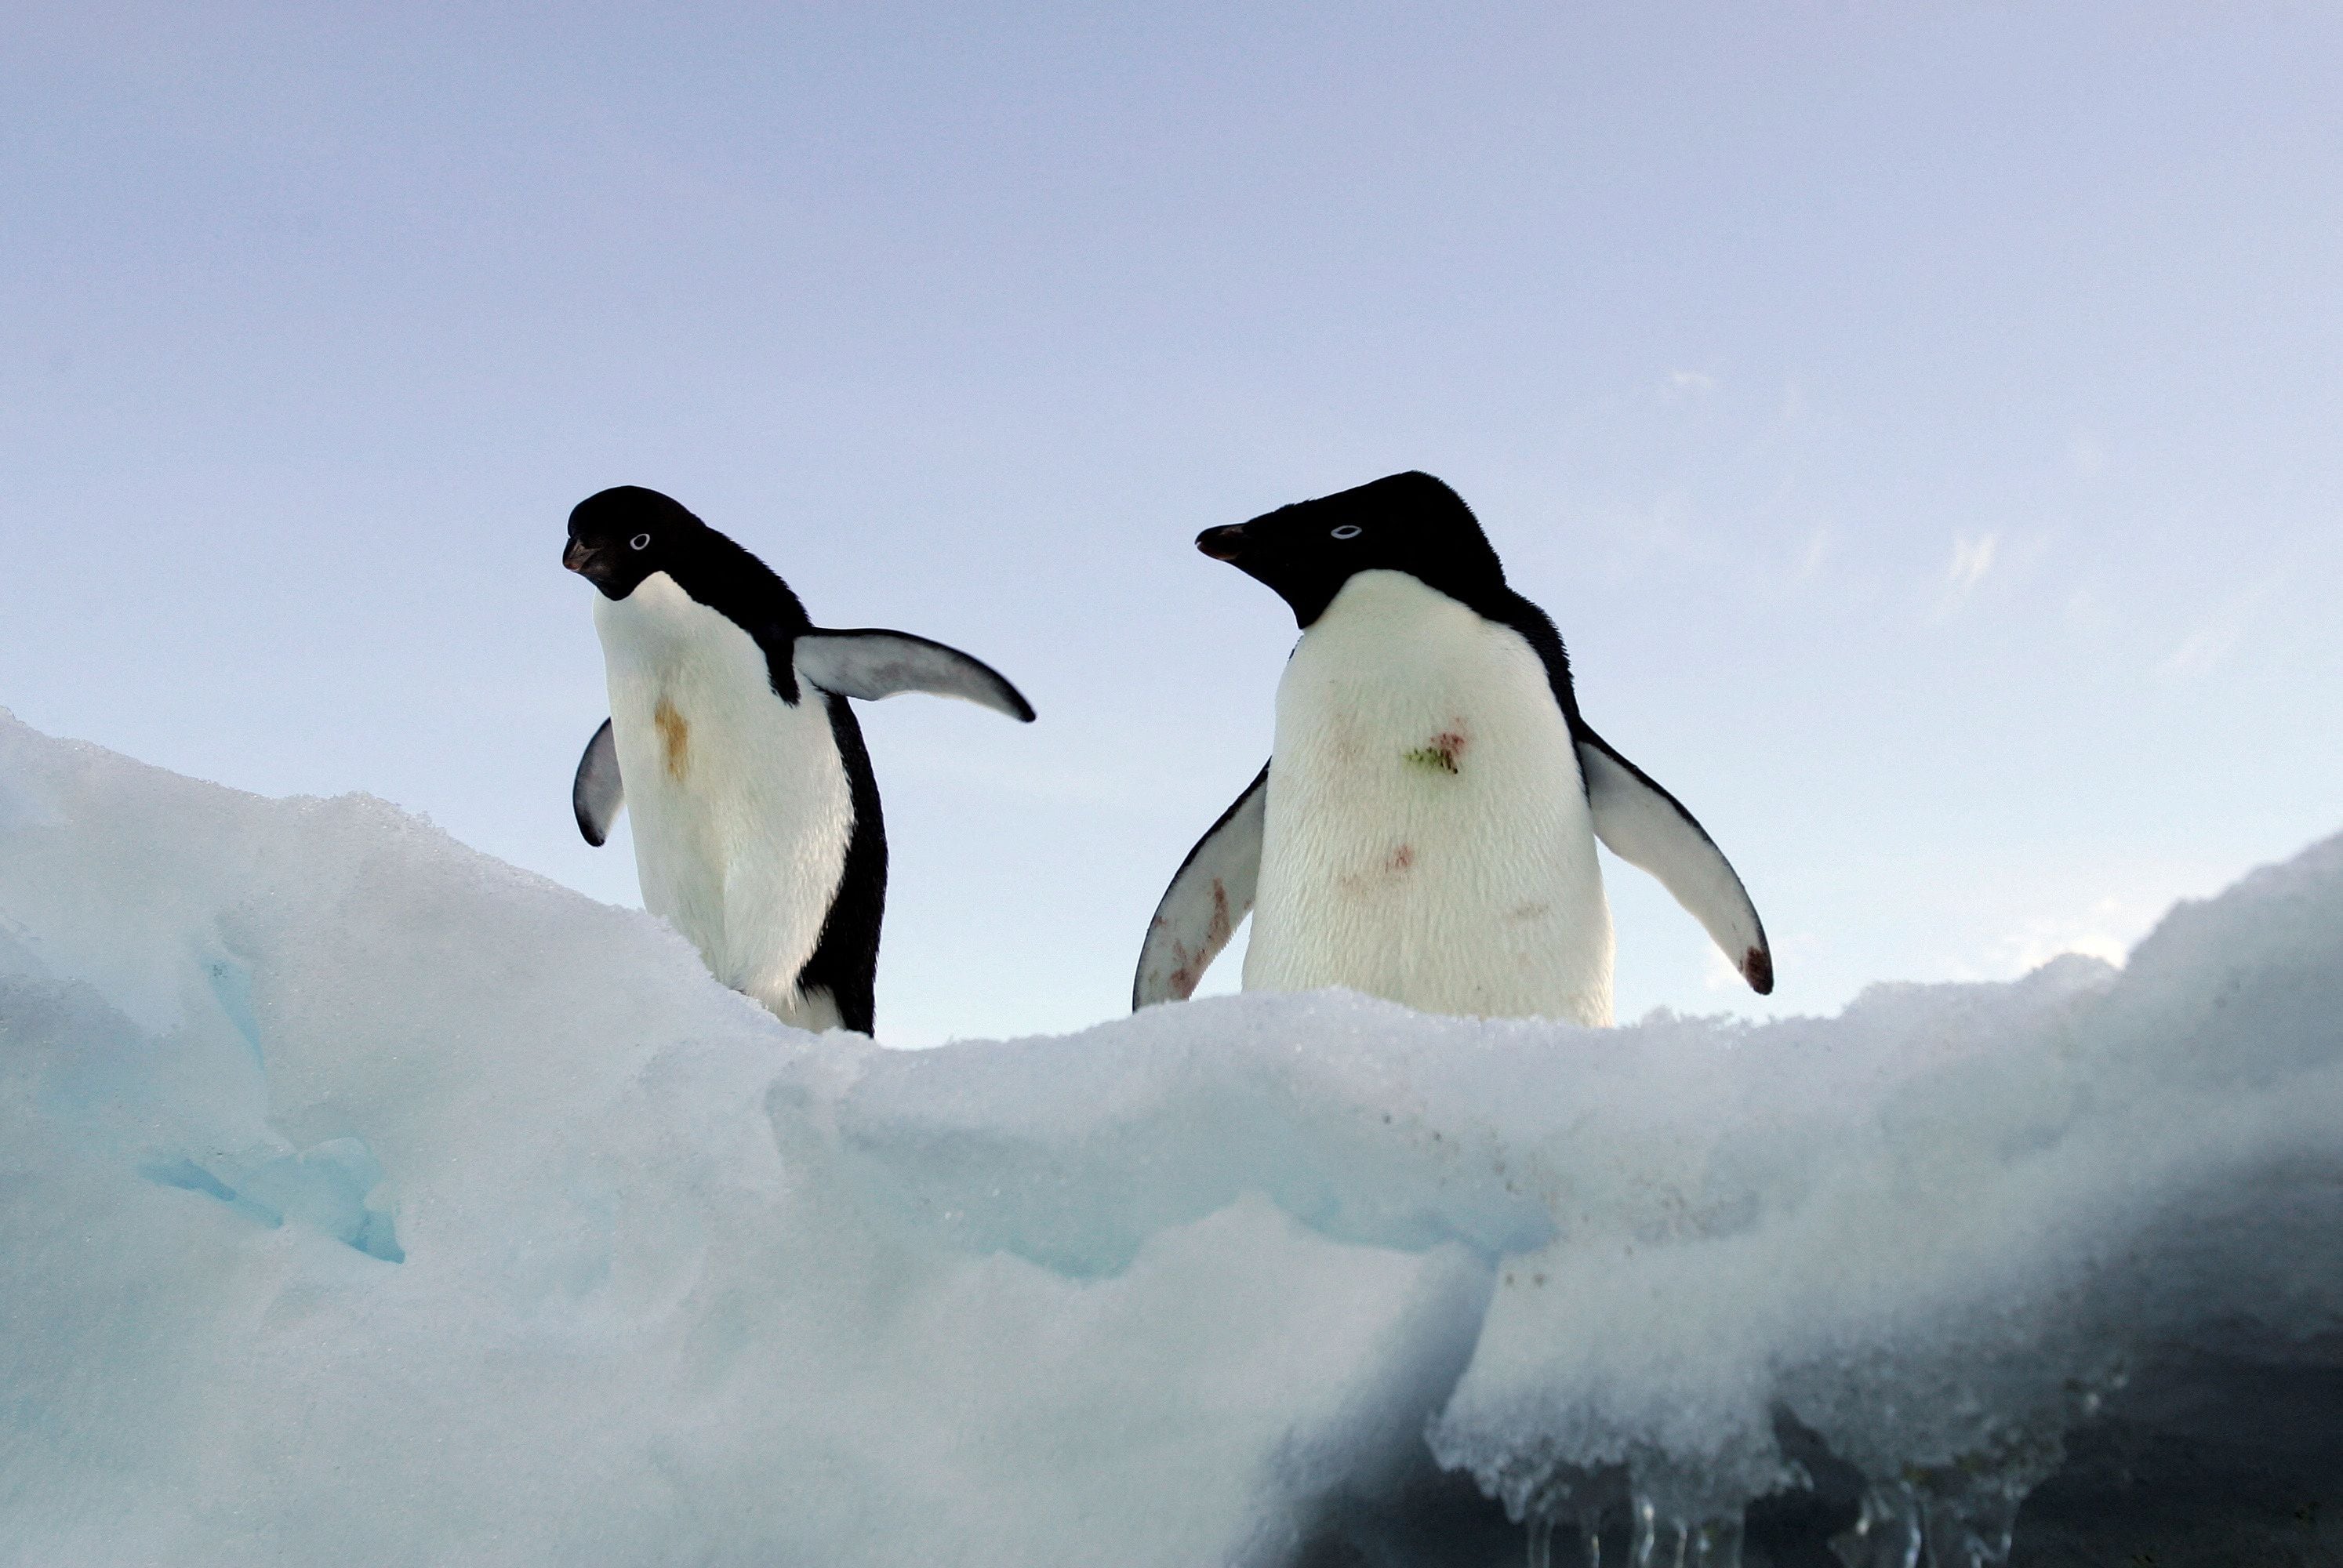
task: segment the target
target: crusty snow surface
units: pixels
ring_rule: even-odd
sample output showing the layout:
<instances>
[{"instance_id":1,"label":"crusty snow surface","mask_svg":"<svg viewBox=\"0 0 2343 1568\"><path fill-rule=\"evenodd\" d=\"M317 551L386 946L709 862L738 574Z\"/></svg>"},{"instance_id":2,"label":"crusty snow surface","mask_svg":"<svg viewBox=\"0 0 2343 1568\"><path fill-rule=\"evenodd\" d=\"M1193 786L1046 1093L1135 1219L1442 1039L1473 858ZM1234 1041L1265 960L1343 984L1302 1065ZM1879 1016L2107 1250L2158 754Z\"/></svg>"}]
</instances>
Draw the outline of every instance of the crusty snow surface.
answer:
<instances>
[{"instance_id":1,"label":"crusty snow surface","mask_svg":"<svg viewBox=\"0 0 2343 1568\"><path fill-rule=\"evenodd\" d=\"M2343 1332L2343 839L2171 914L2121 970L2068 958L2010 985L1875 987L1839 1017L1756 1025L1660 1015L1616 1030L1430 1018L1343 993L1232 998L1159 1008L1074 1035L902 1051L794 1031L714 983L672 932L480 855L376 799L261 799L43 737L0 715L0 1563L1267 1564L1304 1559L1329 1520L1454 1471L1528 1523L1529 1551L1600 1517L1664 1562L1732 1562L1745 1503L1814 1483L1816 1442L1864 1496L1839 1551L1854 1562L1993 1561L2016 1506L2153 1347L2250 1339L2278 1364Z\"/></svg>"}]
</instances>

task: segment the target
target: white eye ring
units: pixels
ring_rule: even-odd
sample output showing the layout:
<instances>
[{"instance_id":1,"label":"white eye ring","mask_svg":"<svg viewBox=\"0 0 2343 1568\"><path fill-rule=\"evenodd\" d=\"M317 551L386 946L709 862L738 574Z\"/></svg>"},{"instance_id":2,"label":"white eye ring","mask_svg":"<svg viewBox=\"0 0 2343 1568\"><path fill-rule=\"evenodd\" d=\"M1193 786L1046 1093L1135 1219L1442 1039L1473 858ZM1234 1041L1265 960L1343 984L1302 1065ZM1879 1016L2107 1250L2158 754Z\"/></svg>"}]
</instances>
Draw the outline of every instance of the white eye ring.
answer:
<instances>
[{"instance_id":1,"label":"white eye ring","mask_svg":"<svg viewBox=\"0 0 2343 1568\"><path fill-rule=\"evenodd\" d=\"M1337 526L1331 532L1331 537L1338 540L1348 540L1359 537L1363 530L1358 525L1345 525Z\"/></svg>"},{"instance_id":2,"label":"white eye ring","mask_svg":"<svg viewBox=\"0 0 2343 1568\"><path fill-rule=\"evenodd\" d=\"M640 550L646 548L650 541L650 536L647 533L641 533L634 537L629 542L631 549Z\"/></svg>"}]
</instances>

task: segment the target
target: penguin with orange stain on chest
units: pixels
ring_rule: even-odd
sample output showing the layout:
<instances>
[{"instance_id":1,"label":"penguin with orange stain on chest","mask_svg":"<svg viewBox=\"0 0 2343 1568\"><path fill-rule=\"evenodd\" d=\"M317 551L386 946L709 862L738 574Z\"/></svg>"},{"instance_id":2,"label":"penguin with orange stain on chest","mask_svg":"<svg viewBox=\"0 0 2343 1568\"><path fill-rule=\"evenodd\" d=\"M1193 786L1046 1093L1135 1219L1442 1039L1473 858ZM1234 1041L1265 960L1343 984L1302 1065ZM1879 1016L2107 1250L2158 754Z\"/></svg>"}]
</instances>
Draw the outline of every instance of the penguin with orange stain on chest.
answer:
<instances>
[{"instance_id":1,"label":"penguin with orange stain on chest","mask_svg":"<svg viewBox=\"0 0 2343 1568\"><path fill-rule=\"evenodd\" d=\"M1034 712L1016 689L987 665L944 645L899 631L817 628L784 581L751 553L658 491L622 486L590 497L572 511L563 561L599 590L593 608L605 658L611 715L588 745L575 778L572 807L588 842L603 844L620 809L629 809L644 905L693 942L716 977L799 1028L873 1030L875 972L884 904L888 851L877 784L850 699L875 699L913 689L967 699L1027 722Z\"/></svg>"}]
</instances>

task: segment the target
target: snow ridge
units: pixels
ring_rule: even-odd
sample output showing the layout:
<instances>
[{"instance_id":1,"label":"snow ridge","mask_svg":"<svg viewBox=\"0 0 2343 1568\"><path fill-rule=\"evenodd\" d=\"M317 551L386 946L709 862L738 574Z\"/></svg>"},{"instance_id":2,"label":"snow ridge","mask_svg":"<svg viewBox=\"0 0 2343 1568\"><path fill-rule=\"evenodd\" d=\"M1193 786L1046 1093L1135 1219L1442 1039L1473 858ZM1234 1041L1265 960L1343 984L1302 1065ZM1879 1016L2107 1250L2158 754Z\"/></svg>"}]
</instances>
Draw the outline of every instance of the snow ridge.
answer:
<instances>
[{"instance_id":1,"label":"snow ridge","mask_svg":"<svg viewBox=\"0 0 2343 1568\"><path fill-rule=\"evenodd\" d=\"M2009 986L1876 987L1838 1018L1752 1025L1659 1015L1617 1030L1433 1019L1343 993L1236 998L1157 1009L1073 1036L902 1051L791 1030L712 982L673 933L478 855L377 800L259 800L0 722L0 1562L1287 1563L1338 1500L1383 1495L1435 1463L1465 1473L1531 1530L1533 1554L1586 1527L1667 1562L1737 1562L1746 1504L1841 1466L1862 1494L1840 1553L1851 1563L2000 1561L2020 1505L2085 1422L2170 1348L2251 1345L2274 1365L2329 1353L2343 1314L2343 839L2171 914L2121 970L2070 957Z\"/></svg>"}]
</instances>

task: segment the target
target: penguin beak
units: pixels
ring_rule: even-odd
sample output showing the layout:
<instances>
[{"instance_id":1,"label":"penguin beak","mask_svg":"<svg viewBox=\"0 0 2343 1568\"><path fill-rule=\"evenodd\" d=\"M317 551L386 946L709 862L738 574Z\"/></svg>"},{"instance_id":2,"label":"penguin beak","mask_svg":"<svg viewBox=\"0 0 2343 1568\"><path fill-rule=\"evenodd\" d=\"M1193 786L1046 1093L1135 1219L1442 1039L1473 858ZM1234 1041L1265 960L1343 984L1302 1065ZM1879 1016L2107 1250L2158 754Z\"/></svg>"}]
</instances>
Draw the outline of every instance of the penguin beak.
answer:
<instances>
[{"instance_id":1,"label":"penguin beak","mask_svg":"<svg viewBox=\"0 0 2343 1568\"><path fill-rule=\"evenodd\" d=\"M568 569L590 576L589 568L597 551L572 538L567 542L562 558L563 564Z\"/></svg>"},{"instance_id":2,"label":"penguin beak","mask_svg":"<svg viewBox=\"0 0 2343 1568\"><path fill-rule=\"evenodd\" d=\"M1197 537L1196 545L1200 551L1212 558L1225 562L1233 562L1243 550L1247 538L1243 525L1231 525L1206 529Z\"/></svg>"}]
</instances>

